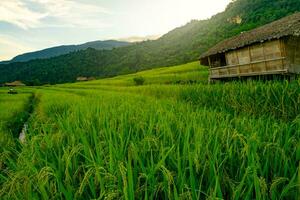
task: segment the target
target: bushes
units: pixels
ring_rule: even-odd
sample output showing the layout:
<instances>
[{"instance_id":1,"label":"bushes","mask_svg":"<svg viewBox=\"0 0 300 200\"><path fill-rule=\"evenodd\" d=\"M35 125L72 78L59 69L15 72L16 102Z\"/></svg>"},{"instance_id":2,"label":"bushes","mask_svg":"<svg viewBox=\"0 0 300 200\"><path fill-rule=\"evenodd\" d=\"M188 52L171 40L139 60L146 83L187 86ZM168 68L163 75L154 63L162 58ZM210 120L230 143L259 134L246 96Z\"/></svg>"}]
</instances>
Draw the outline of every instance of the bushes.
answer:
<instances>
[{"instance_id":1,"label":"bushes","mask_svg":"<svg viewBox=\"0 0 300 200\"><path fill-rule=\"evenodd\" d=\"M137 85L143 85L145 81L146 80L142 77L136 77L134 78L133 79L133 80L136 86Z\"/></svg>"}]
</instances>

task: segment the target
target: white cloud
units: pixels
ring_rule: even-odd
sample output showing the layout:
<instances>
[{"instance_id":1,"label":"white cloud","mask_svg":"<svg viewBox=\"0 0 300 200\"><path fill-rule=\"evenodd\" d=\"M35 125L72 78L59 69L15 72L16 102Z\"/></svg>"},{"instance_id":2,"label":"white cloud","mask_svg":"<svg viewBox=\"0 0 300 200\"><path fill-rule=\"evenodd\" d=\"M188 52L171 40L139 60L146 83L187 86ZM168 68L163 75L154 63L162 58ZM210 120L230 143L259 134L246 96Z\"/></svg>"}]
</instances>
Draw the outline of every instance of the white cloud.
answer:
<instances>
[{"instance_id":1,"label":"white cloud","mask_svg":"<svg viewBox=\"0 0 300 200\"><path fill-rule=\"evenodd\" d=\"M111 12L104 8L99 6L68 0L1 0L0 5L0 21L7 22L18 26L24 29L42 27L75 27L88 28L92 27L101 28L109 25L104 23L99 20L100 15L104 15L111 14ZM36 7L40 9L32 9L32 7Z\"/></svg>"},{"instance_id":2,"label":"white cloud","mask_svg":"<svg viewBox=\"0 0 300 200\"><path fill-rule=\"evenodd\" d=\"M36 3L45 8L48 16L53 18L57 20L49 26L54 26L75 27L79 26L82 28L98 27L109 26L99 20L100 16L111 14L110 11L102 7L85 3L81 3L76 1L66 0L28 0L34 3Z\"/></svg>"},{"instance_id":3,"label":"white cloud","mask_svg":"<svg viewBox=\"0 0 300 200\"><path fill-rule=\"evenodd\" d=\"M19 0L1 0L0 5L0 21L2 21L16 25L24 29L35 27L39 25L40 25L40 21L45 15L41 13L31 11L31 10L27 8L23 2Z\"/></svg>"}]
</instances>

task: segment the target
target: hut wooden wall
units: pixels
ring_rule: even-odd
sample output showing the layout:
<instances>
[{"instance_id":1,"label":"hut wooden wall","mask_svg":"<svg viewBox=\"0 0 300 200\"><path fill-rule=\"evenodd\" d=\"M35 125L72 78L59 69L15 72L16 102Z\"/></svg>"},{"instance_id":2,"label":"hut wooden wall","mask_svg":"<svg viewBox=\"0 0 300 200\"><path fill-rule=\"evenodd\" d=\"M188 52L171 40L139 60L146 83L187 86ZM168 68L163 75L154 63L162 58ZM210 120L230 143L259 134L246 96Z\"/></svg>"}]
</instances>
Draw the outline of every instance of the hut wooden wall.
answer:
<instances>
[{"instance_id":1,"label":"hut wooden wall","mask_svg":"<svg viewBox=\"0 0 300 200\"><path fill-rule=\"evenodd\" d=\"M270 74L287 73L288 67L286 60L285 46L282 40L274 40L262 43L256 44L250 46L235 50L230 51L225 54L226 58L227 66L213 68L214 66L211 69L211 78L233 77L236 76L246 76L257 75ZM299 60L300 58L300 52L299 54Z\"/></svg>"},{"instance_id":2,"label":"hut wooden wall","mask_svg":"<svg viewBox=\"0 0 300 200\"><path fill-rule=\"evenodd\" d=\"M290 67L289 71L292 73L300 73L300 37L290 37L285 40L287 57L288 59L287 58Z\"/></svg>"},{"instance_id":3,"label":"hut wooden wall","mask_svg":"<svg viewBox=\"0 0 300 200\"><path fill-rule=\"evenodd\" d=\"M248 63L260 61L269 60L283 57L282 54L284 53L281 44L280 40L273 40L275 41L270 41L263 43L253 45L249 47L245 47L240 49L231 51L226 53L227 65L231 66L232 65L246 64Z\"/></svg>"},{"instance_id":4,"label":"hut wooden wall","mask_svg":"<svg viewBox=\"0 0 300 200\"><path fill-rule=\"evenodd\" d=\"M226 55L226 59L227 65L238 65L239 63L236 51L229 51L231 52L227 52Z\"/></svg>"}]
</instances>

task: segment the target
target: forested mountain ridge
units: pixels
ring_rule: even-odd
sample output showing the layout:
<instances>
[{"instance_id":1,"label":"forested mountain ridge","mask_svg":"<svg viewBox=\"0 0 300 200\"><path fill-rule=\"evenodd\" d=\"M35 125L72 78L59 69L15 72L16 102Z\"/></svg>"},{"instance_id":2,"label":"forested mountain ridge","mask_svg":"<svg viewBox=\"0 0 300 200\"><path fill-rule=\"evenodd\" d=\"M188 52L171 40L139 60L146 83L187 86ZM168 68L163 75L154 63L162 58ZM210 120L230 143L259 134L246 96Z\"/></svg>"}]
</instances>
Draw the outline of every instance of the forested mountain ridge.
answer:
<instances>
[{"instance_id":1,"label":"forested mountain ridge","mask_svg":"<svg viewBox=\"0 0 300 200\"><path fill-rule=\"evenodd\" d=\"M108 40L104 41L98 41L88 42L83 44L77 45L63 45L45 49L38 51L23 54L15 57L9 61L5 61L2 63L22 62L24 62L36 59L44 59L58 56L81 50L85 50L89 48L93 48L97 50L104 50L102 49L109 50L118 47L126 46L130 44L130 43L122 41Z\"/></svg>"},{"instance_id":2,"label":"forested mountain ridge","mask_svg":"<svg viewBox=\"0 0 300 200\"><path fill-rule=\"evenodd\" d=\"M131 45L110 50L99 50L89 49L72 53L65 55L48 59L35 60L24 63L14 63L6 65L0 65L0 83L9 81L20 80L29 83L41 84L48 83L59 83L75 81L77 76L88 76L105 77L134 72L155 67L168 66L184 63L198 59L199 55L217 43L224 39L284 17L300 10L300 0L235 0L230 3L224 12L218 14L207 20L194 20L184 26L174 29L157 40L137 43Z\"/></svg>"}]
</instances>

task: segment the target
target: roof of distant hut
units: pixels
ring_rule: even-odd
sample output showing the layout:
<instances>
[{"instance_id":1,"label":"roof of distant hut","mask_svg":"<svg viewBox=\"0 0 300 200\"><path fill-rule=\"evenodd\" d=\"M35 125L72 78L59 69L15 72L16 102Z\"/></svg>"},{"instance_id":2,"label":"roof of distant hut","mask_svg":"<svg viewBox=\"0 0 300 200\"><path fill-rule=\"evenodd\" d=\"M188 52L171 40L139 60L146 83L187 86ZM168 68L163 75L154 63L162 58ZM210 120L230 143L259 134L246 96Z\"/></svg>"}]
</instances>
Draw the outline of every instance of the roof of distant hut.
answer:
<instances>
[{"instance_id":1,"label":"roof of distant hut","mask_svg":"<svg viewBox=\"0 0 300 200\"><path fill-rule=\"evenodd\" d=\"M294 14L268 24L252 30L244 32L239 35L226 40L218 44L201 55L200 59L203 58L220 53L223 53L227 51L236 49L256 43L263 42L269 40L279 39L286 36L300 36L300 11Z\"/></svg>"},{"instance_id":2,"label":"roof of distant hut","mask_svg":"<svg viewBox=\"0 0 300 200\"><path fill-rule=\"evenodd\" d=\"M5 86L25 86L25 84L20 81L16 81L9 83L5 83Z\"/></svg>"},{"instance_id":3,"label":"roof of distant hut","mask_svg":"<svg viewBox=\"0 0 300 200\"><path fill-rule=\"evenodd\" d=\"M94 77L77 77L77 79L75 80L80 81L87 81L96 80L96 78Z\"/></svg>"},{"instance_id":4,"label":"roof of distant hut","mask_svg":"<svg viewBox=\"0 0 300 200\"><path fill-rule=\"evenodd\" d=\"M88 79L88 77L77 77L77 79L75 80L80 81L87 81Z\"/></svg>"}]
</instances>

